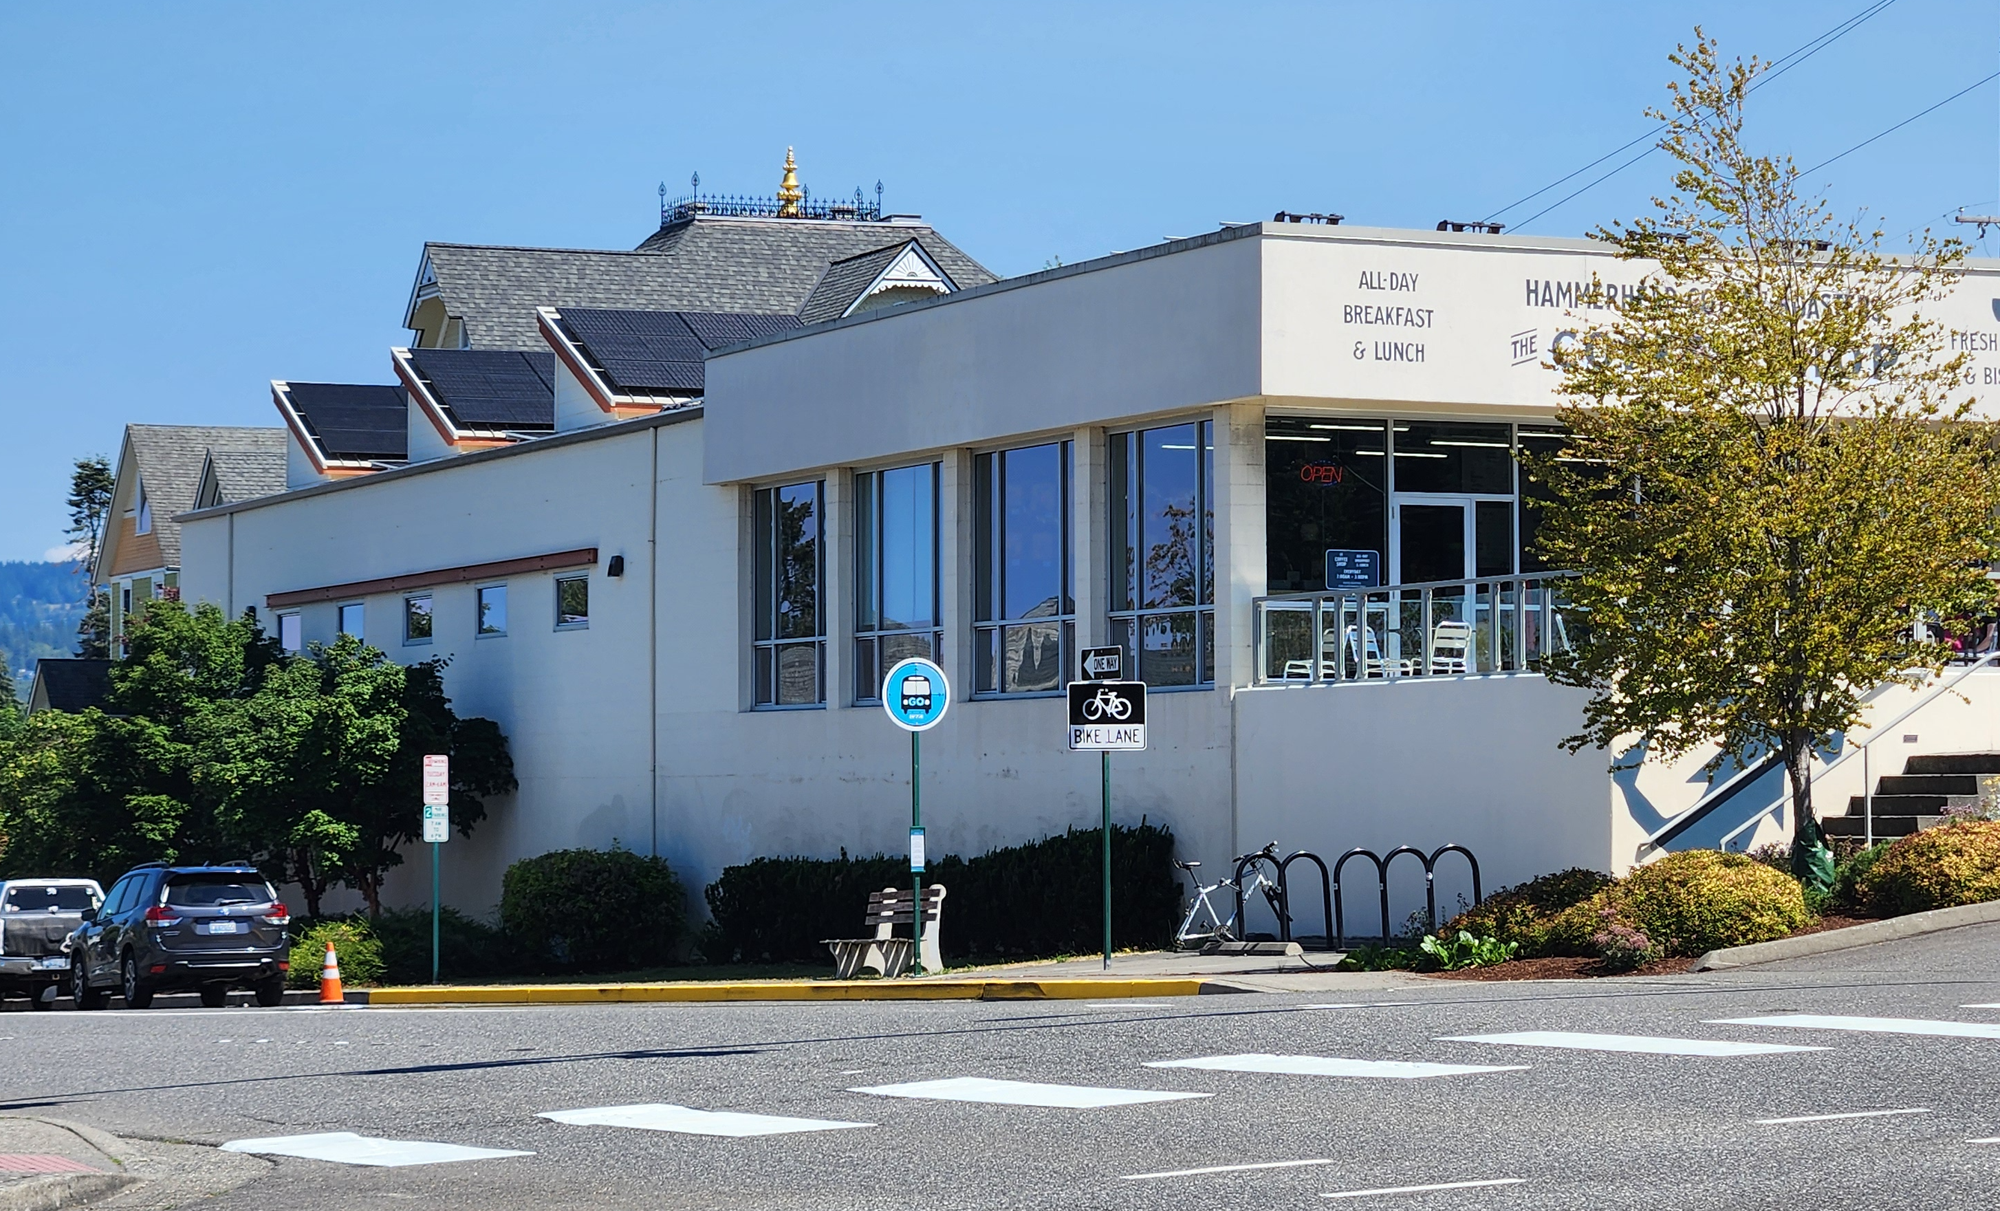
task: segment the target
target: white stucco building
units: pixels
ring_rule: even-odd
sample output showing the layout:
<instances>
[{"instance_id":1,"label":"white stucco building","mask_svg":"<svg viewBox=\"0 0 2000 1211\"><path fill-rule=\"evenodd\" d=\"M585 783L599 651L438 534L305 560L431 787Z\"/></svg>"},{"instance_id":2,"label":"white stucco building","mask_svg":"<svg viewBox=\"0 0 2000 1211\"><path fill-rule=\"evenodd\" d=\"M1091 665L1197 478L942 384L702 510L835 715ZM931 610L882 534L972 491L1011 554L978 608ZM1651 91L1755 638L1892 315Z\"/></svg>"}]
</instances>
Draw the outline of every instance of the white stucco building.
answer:
<instances>
[{"instance_id":1,"label":"white stucco building","mask_svg":"<svg viewBox=\"0 0 2000 1211\"><path fill-rule=\"evenodd\" d=\"M1097 762L1065 751L1062 685L1081 646L1119 642L1154 689L1150 750L1114 759L1114 816L1165 823L1210 872L1267 841L1320 852L1461 843L1479 855L1488 888L1569 865L1621 871L1710 790L1700 757L1613 776L1605 752L1563 753L1583 698L1521 667L1565 634L1559 585L1531 564L1514 447L1557 439L1550 349L1589 317L1577 305L1593 278L1626 290L1641 273L1591 241L1283 223L1254 224L1010 280L972 274L922 241L896 239L819 272L816 312L521 295L552 385L547 423L522 429L455 407L450 376L399 350L412 461L181 517L181 594L258 615L299 644L354 630L399 659L445 654L456 709L496 719L511 740L521 790L445 855L446 899L478 912L494 902L506 862L554 848L621 844L666 855L694 886L755 855L897 851L908 823L908 742L873 701L882 671L902 653L935 654L959 694L950 716L924 739L925 811L932 852L973 853L1095 822ZM1972 265L1945 316L1985 384L2000 378L2000 264ZM1893 755L2000 750L1992 712L1945 695L1900 729L1921 738ZM1769 782L1675 841L1713 844L1776 797ZM1367 585L1368 557L1381 584L1438 587L1324 598L1330 559ZM1860 785L1857 768L1830 777L1821 810ZM1990 706L1985 672L1958 687Z\"/></svg>"}]
</instances>

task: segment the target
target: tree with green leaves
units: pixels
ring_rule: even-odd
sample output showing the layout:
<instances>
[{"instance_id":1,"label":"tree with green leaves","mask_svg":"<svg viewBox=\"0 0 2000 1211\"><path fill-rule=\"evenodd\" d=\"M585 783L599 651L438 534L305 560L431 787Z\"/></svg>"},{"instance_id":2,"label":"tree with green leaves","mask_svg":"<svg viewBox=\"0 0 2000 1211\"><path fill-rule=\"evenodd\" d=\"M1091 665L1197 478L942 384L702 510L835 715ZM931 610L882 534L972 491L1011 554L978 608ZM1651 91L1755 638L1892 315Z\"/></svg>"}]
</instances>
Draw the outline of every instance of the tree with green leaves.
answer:
<instances>
[{"instance_id":1,"label":"tree with green leaves","mask_svg":"<svg viewBox=\"0 0 2000 1211\"><path fill-rule=\"evenodd\" d=\"M109 657L109 592L98 588L93 577L111 508L116 481L108 459L100 455L75 461L70 492L67 501L71 524L65 535L71 540L77 564L86 584L87 610L79 624L77 656L100 659Z\"/></svg>"},{"instance_id":2,"label":"tree with green leaves","mask_svg":"<svg viewBox=\"0 0 2000 1211\"><path fill-rule=\"evenodd\" d=\"M1765 63L1721 62L1714 43L1700 33L1670 59L1686 78L1673 86L1661 146L1677 163L1672 193L1628 229L1597 234L1647 270L1647 285L1558 357L1570 441L1562 456L1528 460L1549 496L1536 543L1548 565L1579 570L1568 591L1588 626L1575 648L1545 661L1552 679L1591 690L1582 731L1565 742L1670 758L1716 743L1723 761L1782 756L1794 819L1793 869L1804 881L1824 888L1832 868L1810 794L1813 752L1860 725L1869 695L1886 683L1927 681L1952 654L1933 624L1988 615L1996 599L1985 569L2000 552L2000 487L1989 426L1974 420L1958 386L1964 358L1946 356L1946 334L1929 310L1952 286L1963 247L1928 236L1907 255L1887 255L1881 232L1840 218L1805 186L1791 160L1752 153L1744 144L1744 100Z\"/></svg>"}]
</instances>

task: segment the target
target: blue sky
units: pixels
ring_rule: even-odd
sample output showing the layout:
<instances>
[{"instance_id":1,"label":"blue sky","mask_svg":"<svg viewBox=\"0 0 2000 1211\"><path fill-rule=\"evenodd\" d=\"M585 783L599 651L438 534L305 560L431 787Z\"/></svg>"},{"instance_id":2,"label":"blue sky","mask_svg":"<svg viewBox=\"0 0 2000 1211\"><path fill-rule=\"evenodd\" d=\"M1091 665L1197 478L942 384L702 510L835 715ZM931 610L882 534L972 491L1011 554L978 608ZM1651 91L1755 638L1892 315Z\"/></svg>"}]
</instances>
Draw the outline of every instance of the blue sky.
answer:
<instances>
[{"instance_id":1,"label":"blue sky","mask_svg":"<svg viewBox=\"0 0 2000 1211\"><path fill-rule=\"evenodd\" d=\"M1732 53L1782 55L1867 7L1869 1L1739 4L1183 4L831 5L430 3L80 5L22 0L0 10L0 560L39 557L60 543L68 466L79 455L114 454L125 423L275 424L268 379L382 382L424 239L622 249L657 226L657 184L769 194L790 144L815 195L846 194L881 179L890 210L919 213L995 271L1010 275L1289 210L1336 211L1363 225L1431 227L1440 218L1482 218L1647 130L1643 108L1662 102L1666 53L1700 21ZM1813 165L2000 68L1991 8L1936 0L1901 0L1755 96L1753 139ZM1841 205L1881 215L1897 234L1959 208L2000 210L2000 93L1992 83L1819 173ZM1639 210L1664 179L1656 156L1524 228L1568 235Z\"/></svg>"}]
</instances>

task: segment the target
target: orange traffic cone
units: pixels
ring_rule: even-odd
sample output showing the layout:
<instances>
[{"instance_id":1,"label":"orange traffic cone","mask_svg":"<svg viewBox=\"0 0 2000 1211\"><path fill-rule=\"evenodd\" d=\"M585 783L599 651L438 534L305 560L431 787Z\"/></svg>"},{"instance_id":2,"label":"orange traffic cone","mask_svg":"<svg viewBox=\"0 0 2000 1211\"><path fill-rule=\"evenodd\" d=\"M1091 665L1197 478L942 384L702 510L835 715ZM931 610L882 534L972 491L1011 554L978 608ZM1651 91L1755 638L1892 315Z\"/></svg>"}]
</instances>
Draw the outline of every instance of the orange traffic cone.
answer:
<instances>
[{"instance_id":1,"label":"orange traffic cone","mask_svg":"<svg viewBox=\"0 0 2000 1211\"><path fill-rule=\"evenodd\" d=\"M327 944L320 987L320 1003L344 1003L344 996L334 943L330 941Z\"/></svg>"}]
</instances>

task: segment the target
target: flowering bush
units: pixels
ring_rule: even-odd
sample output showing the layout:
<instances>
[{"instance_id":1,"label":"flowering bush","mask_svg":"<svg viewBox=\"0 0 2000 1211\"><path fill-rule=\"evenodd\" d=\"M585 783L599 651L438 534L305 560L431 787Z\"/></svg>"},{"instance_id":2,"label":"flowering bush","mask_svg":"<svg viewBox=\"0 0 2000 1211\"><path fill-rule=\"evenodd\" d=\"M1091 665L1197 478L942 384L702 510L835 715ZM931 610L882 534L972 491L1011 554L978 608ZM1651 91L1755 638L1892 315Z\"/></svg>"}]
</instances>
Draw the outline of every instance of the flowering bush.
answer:
<instances>
[{"instance_id":1,"label":"flowering bush","mask_svg":"<svg viewBox=\"0 0 2000 1211\"><path fill-rule=\"evenodd\" d=\"M1599 914L1603 928L1591 937L1590 942L1602 966L1607 970L1628 971L1637 968L1656 956L1657 949L1652 941L1644 932L1620 918L1616 910L1606 906Z\"/></svg>"}]
</instances>

